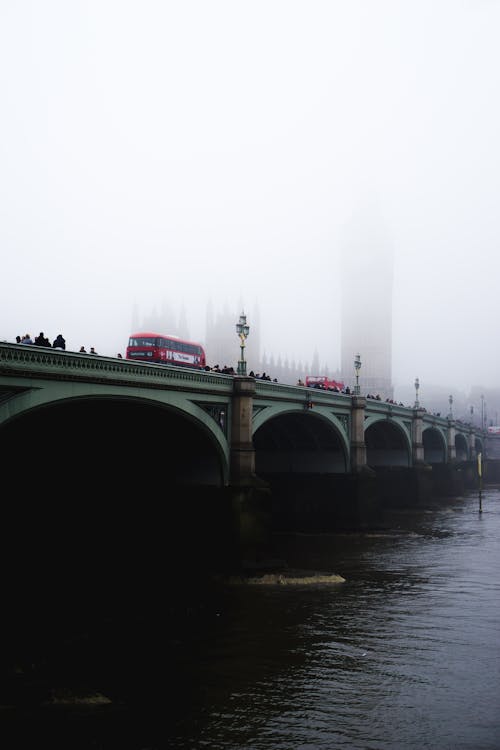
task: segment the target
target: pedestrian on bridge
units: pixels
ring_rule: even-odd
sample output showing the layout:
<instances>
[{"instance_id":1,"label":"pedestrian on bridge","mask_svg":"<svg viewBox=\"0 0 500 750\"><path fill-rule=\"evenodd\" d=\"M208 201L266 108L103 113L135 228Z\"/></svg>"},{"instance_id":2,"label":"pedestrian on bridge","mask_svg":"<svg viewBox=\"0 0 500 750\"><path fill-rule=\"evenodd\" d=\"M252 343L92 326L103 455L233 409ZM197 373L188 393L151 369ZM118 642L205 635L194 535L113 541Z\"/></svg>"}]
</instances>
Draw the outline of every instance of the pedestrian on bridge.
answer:
<instances>
[{"instance_id":1,"label":"pedestrian on bridge","mask_svg":"<svg viewBox=\"0 0 500 750\"><path fill-rule=\"evenodd\" d=\"M54 341L52 346L55 348L65 350L66 346L66 344L65 340L61 334L59 334Z\"/></svg>"},{"instance_id":2,"label":"pedestrian on bridge","mask_svg":"<svg viewBox=\"0 0 500 750\"><path fill-rule=\"evenodd\" d=\"M39 336L36 337L34 343L38 346L50 347L51 345L49 339L45 336L43 332L40 332Z\"/></svg>"}]
</instances>

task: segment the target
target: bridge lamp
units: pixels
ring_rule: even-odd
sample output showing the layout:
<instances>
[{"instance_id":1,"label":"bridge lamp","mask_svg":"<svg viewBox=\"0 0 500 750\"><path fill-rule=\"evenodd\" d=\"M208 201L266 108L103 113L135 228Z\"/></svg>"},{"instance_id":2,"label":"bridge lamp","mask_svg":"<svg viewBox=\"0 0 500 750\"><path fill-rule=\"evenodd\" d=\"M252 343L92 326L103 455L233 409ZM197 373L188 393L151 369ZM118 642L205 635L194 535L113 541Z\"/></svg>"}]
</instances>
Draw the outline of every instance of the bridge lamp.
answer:
<instances>
[{"instance_id":1,"label":"bridge lamp","mask_svg":"<svg viewBox=\"0 0 500 750\"><path fill-rule=\"evenodd\" d=\"M419 407L419 402L418 393L420 385L419 383L419 379L420 378L416 377L414 385L416 394L414 408L418 409Z\"/></svg>"},{"instance_id":2,"label":"bridge lamp","mask_svg":"<svg viewBox=\"0 0 500 750\"><path fill-rule=\"evenodd\" d=\"M451 395L450 394L448 399L450 407L449 416L448 414L449 419L453 419L452 407L453 401L453 396Z\"/></svg>"},{"instance_id":3,"label":"bridge lamp","mask_svg":"<svg viewBox=\"0 0 500 750\"><path fill-rule=\"evenodd\" d=\"M246 316L243 312L240 316L239 321L236 325L236 332L240 339L240 360L238 361L237 374L244 376L246 375L246 362L244 356L244 351L247 338L249 334L249 326L246 320Z\"/></svg>"},{"instance_id":4,"label":"bridge lamp","mask_svg":"<svg viewBox=\"0 0 500 750\"><path fill-rule=\"evenodd\" d=\"M473 405L470 405L471 424L472 425L473 425L473 421L474 407Z\"/></svg>"},{"instance_id":5,"label":"bridge lamp","mask_svg":"<svg viewBox=\"0 0 500 750\"><path fill-rule=\"evenodd\" d=\"M355 395L360 395L359 378L359 371L361 367L361 361L359 353L355 355L354 361L354 365L356 376L356 381L355 390L354 388Z\"/></svg>"}]
</instances>

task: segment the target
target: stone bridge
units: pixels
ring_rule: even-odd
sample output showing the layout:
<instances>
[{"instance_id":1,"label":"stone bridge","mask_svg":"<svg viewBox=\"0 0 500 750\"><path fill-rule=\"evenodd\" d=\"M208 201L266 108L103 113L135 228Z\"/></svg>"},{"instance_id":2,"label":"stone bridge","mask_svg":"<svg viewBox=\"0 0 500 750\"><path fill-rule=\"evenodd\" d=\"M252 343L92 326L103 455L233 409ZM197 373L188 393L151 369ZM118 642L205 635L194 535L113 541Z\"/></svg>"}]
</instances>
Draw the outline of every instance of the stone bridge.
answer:
<instances>
[{"instance_id":1,"label":"stone bridge","mask_svg":"<svg viewBox=\"0 0 500 750\"><path fill-rule=\"evenodd\" d=\"M80 570L80 588L87 586L90 561L94 567L93 581L104 590L103 569L111 576L117 561L128 571L127 587L142 569L148 577L169 567L196 568L196 575L209 559L218 568L230 561L265 557L273 531L321 531L380 527L386 507L417 504L428 495L459 495L466 479L477 483L477 454L485 454L486 436L476 427L414 409L362 397L221 374L36 347L3 343L0 347L0 441L4 472L13 475L2 506L4 537L0 563L7 567L19 556L19 533L29 554L23 584L36 591L35 569L44 581L65 560L69 570Z\"/></svg>"},{"instance_id":2,"label":"stone bridge","mask_svg":"<svg viewBox=\"0 0 500 750\"><path fill-rule=\"evenodd\" d=\"M105 466L113 458L114 475L144 461L151 466L150 474L183 484L226 486L251 484L255 476L356 473L371 469L453 464L474 460L484 449L485 434L473 426L427 413L425 409L405 407L362 397L220 374L42 348L1 343L0 348L0 436L13 447L10 458L36 466L38 456L52 468L58 461L62 472L76 451L81 458L91 455ZM130 487L142 487L150 481L138 471L130 474Z\"/></svg>"}]
</instances>

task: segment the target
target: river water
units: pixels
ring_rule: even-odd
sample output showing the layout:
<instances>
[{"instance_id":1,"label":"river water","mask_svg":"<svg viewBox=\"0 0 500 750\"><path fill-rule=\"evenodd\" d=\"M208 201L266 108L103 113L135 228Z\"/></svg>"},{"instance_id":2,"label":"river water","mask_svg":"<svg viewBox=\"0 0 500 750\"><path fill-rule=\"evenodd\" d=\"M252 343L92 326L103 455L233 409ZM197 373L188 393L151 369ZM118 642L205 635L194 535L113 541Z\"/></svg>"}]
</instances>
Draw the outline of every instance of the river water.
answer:
<instances>
[{"instance_id":1,"label":"river water","mask_svg":"<svg viewBox=\"0 0 500 750\"><path fill-rule=\"evenodd\" d=\"M203 602L195 591L191 602L186 596L186 616L173 623L161 618L129 630L119 643L113 639L114 664L123 664L114 681L94 686L113 700L106 706L18 714L14 722L18 738L24 738L26 726L38 740L32 746L91 748L207 750L390 750L434 748L441 750L498 750L500 746L500 489L483 490L481 514L477 493L440 501L419 510L395 512L386 531L360 534L313 536L276 536L276 554L294 568L337 573L345 579L342 583L220 585Z\"/></svg>"}]
</instances>

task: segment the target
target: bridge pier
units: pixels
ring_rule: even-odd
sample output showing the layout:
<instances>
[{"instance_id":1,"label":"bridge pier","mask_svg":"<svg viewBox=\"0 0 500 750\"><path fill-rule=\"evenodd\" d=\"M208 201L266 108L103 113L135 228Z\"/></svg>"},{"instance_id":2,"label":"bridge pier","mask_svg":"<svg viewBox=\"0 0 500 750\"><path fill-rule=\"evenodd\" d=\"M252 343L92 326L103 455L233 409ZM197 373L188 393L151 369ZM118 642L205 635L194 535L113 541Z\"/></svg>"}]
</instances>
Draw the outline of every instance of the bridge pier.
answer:
<instances>
[{"instance_id":1,"label":"bridge pier","mask_svg":"<svg viewBox=\"0 0 500 750\"><path fill-rule=\"evenodd\" d=\"M233 536L233 553L232 558L233 568L258 563L271 556L272 509L270 488L262 482L262 486L246 487L229 487L232 516Z\"/></svg>"},{"instance_id":2,"label":"bridge pier","mask_svg":"<svg viewBox=\"0 0 500 750\"><path fill-rule=\"evenodd\" d=\"M455 440L456 432L455 427L453 422L450 417L448 420L447 437L447 460L448 464L454 464L456 460L456 449Z\"/></svg>"},{"instance_id":3,"label":"bridge pier","mask_svg":"<svg viewBox=\"0 0 500 750\"><path fill-rule=\"evenodd\" d=\"M253 400L256 388L254 378L246 377L234 377L231 417L230 472L230 483L234 486L253 486L255 477L255 453L252 434Z\"/></svg>"},{"instance_id":4,"label":"bridge pier","mask_svg":"<svg viewBox=\"0 0 500 750\"><path fill-rule=\"evenodd\" d=\"M424 409L415 408L413 413L412 428L413 466L415 466L424 464L423 424Z\"/></svg>"},{"instance_id":5,"label":"bridge pier","mask_svg":"<svg viewBox=\"0 0 500 750\"><path fill-rule=\"evenodd\" d=\"M432 467L422 462L416 466L412 467L397 466L391 467L377 467L376 474L377 480L377 495L381 509L386 508L397 509L402 508L415 507L428 498L432 497L434 490Z\"/></svg>"},{"instance_id":6,"label":"bridge pier","mask_svg":"<svg viewBox=\"0 0 500 750\"><path fill-rule=\"evenodd\" d=\"M375 472L362 472L355 473L322 474L294 473L273 474L269 479L271 495L271 514L272 532L299 533L330 533L338 531L355 531L372 526L377 523L376 480Z\"/></svg>"},{"instance_id":7,"label":"bridge pier","mask_svg":"<svg viewBox=\"0 0 500 750\"><path fill-rule=\"evenodd\" d=\"M359 396L353 396L351 400L352 407L351 428L351 469L354 474L362 472L369 471L367 464L367 455L364 431L365 414L366 404L366 398Z\"/></svg>"},{"instance_id":8,"label":"bridge pier","mask_svg":"<svg viewBox=\"0 0 500 750\"><path fill-rule=\"evenodd\" d=\"M468 437L470 459L474 461L477 457L476 448L475 435L472 429L471 430Z\"/></svg>"},{"instance_id":9,"label":"bridge pier","mask_svg":"<svg viewBox=\"0 0 500 750\"><path fill-rule=\"evenodd\" d=\"M240 562L246 561L257 562L266 554L270 538L271 526L270 518L271 506L269 485L255 474L255 453L252 430L253 404L256 388L255 379L248 377L234 377L231 419L230 456L230 482L228 490L230 494L236 544L235 553Z\"/></svg>"},{"instance_id":10,"label":"bridge pier","mask_svg":"<svg viewBox=\"0 0 500 750\"><path fill-rule=\"evenodd\" d=\"M460 469L462 474L464 486L468 489L474 489L478 488L479 484L479 480L477 464L477 460L475 458L470 460L462 462L460 465Z\"/></svg>"},{"instance_id":11,"label":"bridge pier","mask_svg":"<svg viewBox=\"0 0 500 750\"><path fill-rule=\"evenodd\" d=\"M455 462L452 463L432 464L432 493L437 497L448 497L460 495L464 493L465 486L464 481L464 474L462 471L462 465Z\"/></svg>"}]
</instances>

